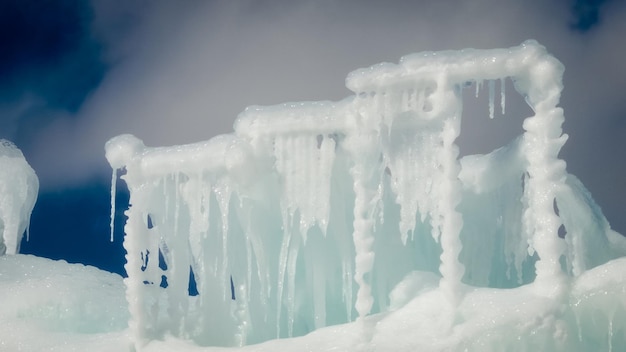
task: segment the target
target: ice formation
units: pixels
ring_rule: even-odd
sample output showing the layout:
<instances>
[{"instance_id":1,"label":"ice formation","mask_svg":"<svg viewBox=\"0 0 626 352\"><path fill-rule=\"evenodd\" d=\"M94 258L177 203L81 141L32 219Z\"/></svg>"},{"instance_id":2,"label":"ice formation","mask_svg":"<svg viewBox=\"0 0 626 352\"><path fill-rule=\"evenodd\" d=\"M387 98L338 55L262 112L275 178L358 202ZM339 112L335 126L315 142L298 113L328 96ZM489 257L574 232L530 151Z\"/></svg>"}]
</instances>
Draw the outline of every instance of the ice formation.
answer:
<instances>
[{"instance_id":1,"label":"ice formation","mask_svg":"<svg viewBox=\"0 0 626 352\"><path fill-rule=\"evenodd\" d=\"M394 350L503 350L503 346L557 350L586 350L590 347L625 345L624 259L615 259L626 254L625 238L614 232L579 180L566 172L566 164L557 155L568 137L562 133L563 113L559 103L563 65L533 40L512 48L419 53L403 57L398 64L384 63L350 73L345 84L355 94L339 102L311 102L247 108L235 122L234 133L191 145L150 148L131 134L115 137L106 144L106 156L113 169L113 191L120 168L131 195L124 244L127 251L126 293L130 312L129 330L137 348L171 336L200 345L242 346L281 337L300 336L319 329L339 343L349 351L367 344L381 347L396 339ZM460 157L455 141L460 132L463 88L487 82L491 118L495 109L495 81L511 80L535 114L523 120L523 135L489 154ZM505 111L504 86L501 82L501 111ZM323 344L306 336L309 348ZM322 327L352 322L331 331ZM190 280L195 283L197 294L190 293Z\"/></svg>"},{"instance_id":2,"label":"ice formation","mask_svg":"<svg viewBox=\"0 0 626 352\"><path fill-rule=\"evenodd\" d=\"M0 138L0 235L0 255L6 254L15 254L19 252L21 242L24 232L28 230L31 214L37 198L39 186L39 181L34 171L26 161L21 151L11 142Z\"/></svg>"}]
</instances>

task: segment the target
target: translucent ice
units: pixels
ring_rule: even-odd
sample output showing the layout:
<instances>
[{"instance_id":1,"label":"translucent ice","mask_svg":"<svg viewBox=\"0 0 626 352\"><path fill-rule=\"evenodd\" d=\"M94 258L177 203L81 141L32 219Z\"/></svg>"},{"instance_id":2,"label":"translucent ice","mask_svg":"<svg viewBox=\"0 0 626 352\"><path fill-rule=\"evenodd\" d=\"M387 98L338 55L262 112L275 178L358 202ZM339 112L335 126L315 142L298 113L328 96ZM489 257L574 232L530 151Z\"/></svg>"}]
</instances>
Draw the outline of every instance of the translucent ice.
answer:
<instances>
[{"instance_id":1,"label":"translucent ice","mask_svg":"<svg viewBox=\"0 0 626 352\"><path fill-rule=\"evenodd\" d=\"M23 234L28 228L32 211L36 201L39 187L39 181L34 171L26 161L21 151L10 141L0 139L0 235L0 254L14 254L18 253Z\"/></svg>"},{"instance_id":2,"label":"translucent ice","mask_svg":"<svg viewBox=\"0 0 626 352\"><path fill-rule=\"evenodd\" d=\"M308 349L323 349L332 340L339 349L352 350L367 343L395 350L491 350L499 346L543 346L550 350L572 350L574 346L591 346L600 338L608 347L624 343L625 301L617 297L626 283L621 271L626 241L612 229L580 181L568 173L558 155L568 136L562 133L563 111L559 106L563 66L539 44L530 40L514 48L423 53L404 56L397 65L386 63L351 72L345 83L355 94L339 102L290 103L269 107L249 107L236 120L234 133L192 145L152 148L130 134L113 138L106 144L106 156L114 170L125 168L124 179L131 193L124 245L128 253L126 289L131 317L129 327L136 347L155 346L151 341L173 337L201 345L236 346L315 332L299 340ZM460 133L464 87L488 81L490 117L495 111L495 81L499 79L501 112L505 110L505 80L510 78L536 115L523 119L524 134L488 154L460 157L455 141ZM602 329L586 323L597 292L606 292L611 301L600 309ZM288 349L288 343L273 342L258 349ZM189 295L190 276L196 281L198 296ZM332 330L323 327L352 322ZM611 334L601 335L606 326Z\"/></svg>"}]
</instances>

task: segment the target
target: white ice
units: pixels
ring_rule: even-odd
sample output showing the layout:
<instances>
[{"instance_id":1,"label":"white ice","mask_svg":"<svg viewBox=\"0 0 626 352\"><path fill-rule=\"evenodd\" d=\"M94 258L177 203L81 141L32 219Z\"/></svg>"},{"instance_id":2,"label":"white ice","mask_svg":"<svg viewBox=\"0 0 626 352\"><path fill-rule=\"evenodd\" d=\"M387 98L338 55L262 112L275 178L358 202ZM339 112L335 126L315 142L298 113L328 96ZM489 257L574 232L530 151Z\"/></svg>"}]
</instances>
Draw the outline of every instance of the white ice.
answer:
<instances>
[{"instance_id":1,"label":"white ice","mask_svg":"<svg viewBox=\"0 0 626 352\"><path fill-rule=\"evenodd\" d=\"M0 255L18 253L24 232L28 230L31 214L37 198L39 187L39 181L34 171L26 161L21 151L11 142L0 138L0 251Z\"/></svg>"}]
</instances>

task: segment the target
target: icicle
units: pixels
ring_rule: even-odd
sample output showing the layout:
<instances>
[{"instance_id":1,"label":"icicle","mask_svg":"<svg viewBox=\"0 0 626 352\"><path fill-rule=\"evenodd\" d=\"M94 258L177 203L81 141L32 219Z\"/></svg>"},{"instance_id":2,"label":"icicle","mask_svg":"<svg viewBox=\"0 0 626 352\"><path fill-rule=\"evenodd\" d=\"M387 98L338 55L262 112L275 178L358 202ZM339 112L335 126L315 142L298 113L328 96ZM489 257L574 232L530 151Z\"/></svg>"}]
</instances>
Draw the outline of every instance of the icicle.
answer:
<instances>
[{"instance_id":1,"label":"icicle","mask_svg":"<svg viewBox=\"0 0 626 352\"><path fill-rule=\"evenodd\" d=\"M162 182L163 186L162 192L162 196L164 200L164 223L169 223L169 212L170 202L167 184L168 182L168 177L167 176L163 177L162 177L160 181Z\"/></svg>"},{"instance_id":2,"label":"icicle","mask_svg":"<svg viewBox=\"0 0 626 352\"><path fill-rule=\"evenodd\" d=\"M346 260L345 259L342 263L343 292L343 299L345 304L347 321L352 321L352 311L353 307L352 302L352 295L353 291L352 287L353 277L353 273L351 269L351 263Z\"/></svg>"},{"instance_id":3,"label":"icicle","mask_svg":"<svg viewBox=\"0 0 626 352\"><path fill-rule=\"evenodd\" d=\"M287 312L288 317L287 321L288 323L288 337L293 337L293 329L295 321L295 309L296 305L295 292L295 288L296 268L301 236L297 236L290 244L287 265Z\"/></svg>"},{"instance_id":4,"label":"icicle","mask_svg":"<svg viewBox=\"0 0 626 352\"><path fill-rule=\"evenodd\" d=\"M220 182L215 188L214 192L216 196L221 216L222 251L222 260L221 267L220 282L224 283L223 288L223 298L226 302L230 288L226 285L228 274L228 242L229 220L229 207L231 195L230 186L225 182Z\"/></svg>"},{"instance_id":5,"label":"icicle","mask_svg":"<svg viewBox=\"0 0 626 352\"><path fill-rule=\"evenodd\" d=\"M489 80L488 84L489 96L489 116L492 120L494 118L494 114L495 106L494 102L495 98L495 81L493 80Z\"/></svg>"},{"instance_id":6,"label":"icicle","mask_svg":"<svg viewBox=\"0 0 626 352\"><path fill-rule=\"evenodd\" d=\"M300 216L299 227L299 232L303 239L303 242L306 243L309 229L314 222L314 211L310 203L316 204L316 199L314 185L312 181L312 173L316 168L316 158L313 156L317 154L315 138L310 136L302 136L296 139L296 146L298 154L294 163L295 172L297 175L297 193L293 195L295 199L294 210L299 209Z\"/></svg>"},{"instance_id":7,"label":"icicle","mask_svg":"<svg viewBox=\"0 0 626 352\"><path fill-rule=\"evenodd\" d=\"M505 78L501 78L500 80L501 96L501 112L503 116L505 114L505 110L506 88L506 80Z\"/></svg>"},{"instance_id":8,"label":"icicle","mask_svg":"<svg viewBox=\"0 0 626 352\"><path fill-rule=\"evenodd\" d=\"M280 327L282 304L282 299L284 288L284 282L287 269L287 263L289 252L289 247L291 239L291 232L288 217L288 212L285 206L281 205L281 210L283 226L283 237L280 250L278 272L277 295L277 299L276 338L280 338Z\"/></svg>"},{"instance_id":9,"label":"icicle","mask_svg":"<svg viewBox=\"0 0 626 352\"><path fill-rule=\"evenodd\" d=\"M608 351L611 352L612 352L613 329L613 325L614 313L615 311L611 311L608 315L609 324L608 327Z\"/></svg>"},{"instance_id":10,"label":"icicle","mask_svg":"<svg viewBox=\"0 0 626 352\"><path fill-rule=\"evenodd\" d=\"M323 328L326 324L326 282L322 265L320 265L324 258L324 253L318 250L317 257L320 261L320 264L314 265L312 269L313 271L313 281L312 285L314 292L314 317L315 329Z\"/></svg>"},{"instance_id":11,"label":"icicle","mask_svg":"<svg viewBox=\"0 0 626 352\"><path fill-rule=\"evenodd\" d=\"M246 283L247 283L246 297L250 297L251 292L252 280L252 244L250 240L250 235L247 229L245 234L246 257L246 265L247 263L246 272ZM260 295L263 295L263 291L261 289Z\"/></svg>"},{"instance_id":12,"label":"icicle","mask_svg":"<svg viewBox=\"0 0 626 352\"><path fill-rule=\"evenodd\" d=\"M179 183L180 173L176 172L174 176L174 196L175 200L174 219L174 239L178 239L179 218L180 212L180 202L179 187Z\"/></svg>"},{"instance_id":13,"label":"icicle","mask_svg":"<svg viewBox=\"0 0 626 352\"><path fill-rule=\"evenodd\" d=\"M238 285L236 289L236 296L237 298L235 314L234 314L237 321L236 333L235 336L236 344L239 348L246 344L248 332L252 329L250 318L249 305L248 307L249 297L245 294L249 291L242 285Z\"/></svg>"},{"instance_id":14,"label":"icicle","mask_svg":"<svg viewBox=\"0 0 626 352\"><path fill-rule=\"evenodd\" d=\"M317 158L319 161L316 170L316 179L312 180L315 185L315 193L316 205L314 210L315 214L315 218L324 236L326 236L330 212L330 198L331 180L333 165L335 158L335 153L336 143L334 139L327 136L325 136L322 141L319 150L317 150Z\"/></svg>"},{"instance_id":15,"label":"icicle","mask_svg":"<svg viewBox=\"0 0 626 352\"><path fill-rule=\"evenodd\" d=\"M355 192L354 219L354 226L353 238L355 249L355 275L354 280L359 285L355 305L359 318L363 318L370 313L373 303L373 298L371 292L371 284L365 276L371 272L373 267L375 254L372 249L374 240L373 231L375 214L373 214L376 206L375 191L369 188L368 185L372 181L368 176L373 176L369 169L370 165L360 165L356 164L351 170L354 180L353 188Z\"/></svg>"},{"instance_id":16,"label":"icicle","mask_svg":"<svg viewBox=\"0 0 626 352\"><path fill-rule=\"evenodd\" d=\"M113 168L111 183L111 202L110 225L110 241L113 242L114 240L114 227L116 199L116 190L117 172L117 168Z\"/></svg>"},{"instance_id":17,"label":"icicle","mask_svg":"<svg viewBox=\"0 0 626 352\"><path fill-rule=\"evenodd\" d=\"M401 93L401 107L403 110L407 110L410 108L409 99L409 92L406 90L402 90Z\"/></svg>"},{"instance_id":18,"label":"icicle","mask_svg":"<svg viewBox=\"0 0 626 352\"><path fill-rule=\"evenodd\" d=\"M582 342L583 340L581 324L579 313L575 310L574 311L575 318L577 329L577 334L579 342Z\"/></svg>"},{"instance_id":19,"label":"icicle","mask_svg":"<svg viewBox=\"0 0 626 352\"><path fill-rule=\"evenodd\" d=\"M475 97L478 98L480 89L482 84L482 81L476 81L475 84Z\"/></svg>"},{"instance_id":20,"label":"icicle","mask_svg":"<svg viewBox=\"0 0 626 352\"><path fill-rule=\"evenodd\" d=\"M169 177L172 181L173 191L174 208L169 211L173 211L173 226L171 234L165 234L168 240L171 263L168 267L169 276L168 277L168 307L169 323L171 331L181 332L185 330L185 322L188 311L188 302L187 297L189 284L190 266L188 234L184 232L185 224L180 219L185 215L182 211L186 209L181 206L182 199L180 186L181 172L172 172ZM156 260L152 262L158 265L158 246L156 246L150 254L154 254ZM155 244L156 238L152 238L148 240L151 247Z\"/></svg>"},{"instance_id":21,"label":"icicle","mask_svg":"<svg viewBox=\"0 0 626 352\"><path fill-rule=\"evenodd\" d=\"M243 206L239 209L243 209L243 216L246 225L245 230L246 243L249 263L248 262L247 291L247 297L251 297L251 292L253 280L252 277L252 264L253 257L255 262L257 270L256 271L260 286L259 297L262 305L267 306L267 300L271 292L271 288L269 270L267 269L268 263L260 237L256 231L252 229L252 221L251 210L248 206Z\"/></svg>"}]
</instances>

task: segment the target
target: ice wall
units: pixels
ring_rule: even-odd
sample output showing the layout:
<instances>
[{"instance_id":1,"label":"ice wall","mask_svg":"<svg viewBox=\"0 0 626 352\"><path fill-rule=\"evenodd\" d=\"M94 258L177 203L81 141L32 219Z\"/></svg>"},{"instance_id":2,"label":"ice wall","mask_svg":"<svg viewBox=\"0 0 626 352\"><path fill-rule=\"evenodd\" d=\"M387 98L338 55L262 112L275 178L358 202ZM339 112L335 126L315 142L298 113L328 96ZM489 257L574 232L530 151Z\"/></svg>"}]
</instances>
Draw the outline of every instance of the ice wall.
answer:
<instances>
[{"instance_id":1,"label":"ice wall","mask_svg":"<svg viewBox=\"0 0 626 352\"><path fill-rule=\"evenodd\" d=\"M613 232L582 184L568 172L557 154L568 137L562 133L563 111L558 107L563 66L539 44L530 40L514 48L423 53L403 57L398 64L384 63L350 73L345 84L356 94L338 102L311 102L247 108L235 122L235 132L193 145L151 148L132 135L114 137L106 144L106 156L114 170L113 191L119 169L131 193L124 245L127 251L127 297L131 314L130 328L138 346L170 334L203 345L244 345L278 337L297 336L325 326L366 319L370 314L393 311L403 304L394 287L405 285L413 273L427 273L438 280L438 290L446 305L438 316L446 316L439 332L452 335L462 302L467 302L468 287L509 288L524 286L537 298L565 303L572 280L594 267L626 253L623 237ZM525 133L492 153L459 158L455 140L460 132L463 88L487 82L493 106L494 81L511 79L518 93L523 96L536 115L520 120ZM189 295L190 279L196 282L198 295Z\"/></svg>"},{"instance_id":2,"label":"ice wall","mask_svg":"<svg viewBox=\"0 0 626 352\"><path fill-rule=\"evenodd\" d=\"M24 233L28 228L32 211L36 201L39 187L39 181L34 171L26 161L21 151L11 142L0 138L0 235L0 255L6 254L15 254L19 252L21 241Z\"/></svg>"}]
</instances>

